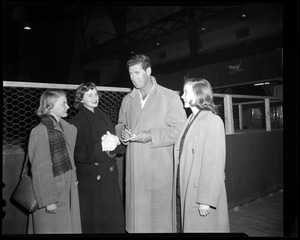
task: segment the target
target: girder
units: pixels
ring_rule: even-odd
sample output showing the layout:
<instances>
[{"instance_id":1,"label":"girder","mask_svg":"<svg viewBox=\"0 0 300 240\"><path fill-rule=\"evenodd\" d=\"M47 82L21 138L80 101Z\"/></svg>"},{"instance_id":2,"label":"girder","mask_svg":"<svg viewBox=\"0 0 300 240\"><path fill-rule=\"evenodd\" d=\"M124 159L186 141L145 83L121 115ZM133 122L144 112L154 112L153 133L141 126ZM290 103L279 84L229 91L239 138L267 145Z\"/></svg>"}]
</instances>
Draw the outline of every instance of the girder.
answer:
<instances>
[{"instance_id":1,"label":"girder","mask_svg":"<svg viewBox=\"0 0 300 240\"><path fill-rule=\"evenodd\" d=\"M95 47L88 49L82 54L81 63L83 64L92 61L101 60L107 58L113 57L116 53L120 52L130 52L134 48L141 45L146 45L147 42L156 41L161 37L165 36L172 33L180 31L185 31L189 32L190 25L200 26L203 22L209 20L209 19L218 17L224 14L237 9L237 8L241 8L241 4L237 5L229 6L216 6L214 10L214 6L207 7L207 6L198 7L194 9L196 18L191 24L190 17L190 11L188 10L194 7L186 7L181 10L162 19L156 21L127 33L120 38L119 36ZM150 49L146 47L145 51ZM193 26L192 31L196 28ZM155 45L153 43L153 48Z\"/></svg>"}]
</instances>

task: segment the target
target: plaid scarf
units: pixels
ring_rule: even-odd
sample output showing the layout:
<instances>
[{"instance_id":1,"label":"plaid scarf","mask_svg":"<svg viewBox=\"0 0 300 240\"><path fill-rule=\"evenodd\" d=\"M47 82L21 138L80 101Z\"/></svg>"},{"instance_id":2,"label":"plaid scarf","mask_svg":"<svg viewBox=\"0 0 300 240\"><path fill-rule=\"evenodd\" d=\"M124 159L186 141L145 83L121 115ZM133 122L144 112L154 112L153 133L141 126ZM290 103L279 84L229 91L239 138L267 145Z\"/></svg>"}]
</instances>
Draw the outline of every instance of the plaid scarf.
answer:
<instances>
[{"instance_id":1,"label":"plaid scarf","mask_svg":"<svg viewBox=\"0 0 300 240\"><path fill-rule=\"evenodd\" d=\"M72 169L72 167L68 152L66 145L65 140L62 133L54 128L53 120L48 116L43 116L41 119L41 123L42 123L46 126L48 133L49 141L51 156L53 172L54 177L58 176Z\"/></svg>"}]
</instances>

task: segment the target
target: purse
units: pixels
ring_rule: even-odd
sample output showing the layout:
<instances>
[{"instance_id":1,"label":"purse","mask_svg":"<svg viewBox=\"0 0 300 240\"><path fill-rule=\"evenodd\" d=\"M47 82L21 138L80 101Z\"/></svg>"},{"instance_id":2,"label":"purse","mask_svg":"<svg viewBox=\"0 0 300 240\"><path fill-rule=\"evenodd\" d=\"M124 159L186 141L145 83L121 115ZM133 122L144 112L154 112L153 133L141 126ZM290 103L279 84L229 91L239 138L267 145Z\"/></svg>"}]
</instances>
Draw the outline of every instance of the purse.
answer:
<instances>
[{"instance_id":1,"label":"purse","mask_svg":"<svg viewBox=\"0 0 300 240\"><path fill-rule=\"evenodd\" d=\"M28 158L29 160L28 153L23 167L21 178L16 187L12 195L11 196L11 200L16 203L29 213L32 213L37 210L37 202L34 193L32 184L32 180L31 176L28 175Z\"/></svg>"}]
</instances>

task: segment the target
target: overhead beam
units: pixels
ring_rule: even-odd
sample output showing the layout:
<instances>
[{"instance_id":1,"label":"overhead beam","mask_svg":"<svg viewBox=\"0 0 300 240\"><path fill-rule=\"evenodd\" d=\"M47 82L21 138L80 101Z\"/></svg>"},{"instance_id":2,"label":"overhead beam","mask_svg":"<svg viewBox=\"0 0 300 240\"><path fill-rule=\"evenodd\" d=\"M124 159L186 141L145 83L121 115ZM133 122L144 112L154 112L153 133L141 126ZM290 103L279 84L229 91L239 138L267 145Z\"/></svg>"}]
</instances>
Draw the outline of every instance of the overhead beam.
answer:
<instances>
[{"instance_id":1,"label":"overhead beam","mask_svg":"<svg viewBox=\"0 0 300 240\"><path fill-rule=\"evenodd\" d=\"M81 60L82 64L86 63L90 61L95 61L104 59L108 57L109 55L113 57L120 51L125 52L130 52L132 48L141 45L147 44L149 42L154 41L161 37L177 31L188 31L188 27L190 23L189 18L189 12L188 8L183 8L183 9L162 19L156 21L135 30L127 33L120 40L120 37L115 38L93 48L89 49L82 53ZM212 14L205 14L205 11L207 11L207 7L202 7L203 14L199 14L203 16L194 23L199 25L199 23L226 13L225 8L228 12L228 6L218 6L218 10L217 10ZM239 4L234 6L230 6L230 10L236 9L241 7ZM199 11L199 8L196 10Z\"/></svg>"},{"instance_id":2,"label":"overhead beam","mask_svg":"<svg viewBox=\"0 0 300 240\"><path fill-rule=\"evenodd\" d=\"M205 51L200 53L195 59L190 58L164 63L159 64L154 66L155 74L165 74L173 72L175 68L177 72L178 71L182 71L187 69L191 69L197 67L213 64L224 61L245 57L253 54L254 49L258 53L262 53L277 50L275 49L282 48L283 43L282 34L283 33L279 33L273 36L262 38L258 38L248 43L246 40L232 46L224 48L215 49L214 51L210 50Z\"/></svg>"}]
</instances>

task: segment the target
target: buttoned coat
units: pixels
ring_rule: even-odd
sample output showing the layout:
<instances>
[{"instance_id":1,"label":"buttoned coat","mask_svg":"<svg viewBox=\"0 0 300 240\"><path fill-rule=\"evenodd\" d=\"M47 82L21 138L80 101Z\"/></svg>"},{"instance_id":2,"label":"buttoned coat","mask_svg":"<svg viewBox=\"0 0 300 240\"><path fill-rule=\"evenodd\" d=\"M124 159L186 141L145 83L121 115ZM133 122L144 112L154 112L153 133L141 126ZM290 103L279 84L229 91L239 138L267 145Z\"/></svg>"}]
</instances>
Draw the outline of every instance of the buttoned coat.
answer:
<instances>
[{"instance_id":1,"label":"buttoned coat","mask_svg":"<svg viewBox=\"0 0 300 240\"><path fill-rule=\"evenodd\" d=\"M175 164L174 175L176 180L177 167L179 163L180 181L181 220L183 232L229 232L229 225L227 199L224 178L225 180L225 165L226 151L224 127L222 119L210 111L202 110L194 121L187 132L182 150L181 158L178 160L179 154L180 141L187 125L190 120L191 116L189 117L178 138L175 144L174 152L175 160ZM198 209L200 203L211 206L210 213L204 217L200 216ZM177 189L173 188L174 197Z\"/></svg>"},{"instance_id":2,"label":"buttoned coat","mask_svg":"<svg viewBox=\"0 0 300 240\"><path fill-rule=\"evenodd\" d=\"M186 119L186 114L178 94L173 91L158 85L153 77L154 87L145 104L143 110L141 107L141 102L139 90L135 89L124 97L121 105L116 132L120 139L124 125L131 129L133 134L137 134L143 131L151 131L152 142L143 143L131 142L127 145L126 154L126 209L125 213L126 219L126 230L131 233L174 232L172 220L172 203L173 169L173 149L175 140Z\"/></svg>"},{"instance_id":3,"label":"buttoned coat","mask_svg":"<svg viewBox=\"0 0 300 240\"><path fill-rule=\"evenodd\" d=\"M99 107L94 108L94 113L82 105L79 108L78 114L73 117L69 121L77 127L77 136L74 154L75 163L77 170L79 184L78 184L81 213L82 233L87 234L112 233L124 233L125 231L123 202L118 181L118 170L115 158L110 158L106 152L102 151L101 138L108 130L111 134L115 134L115 128L108 115L103 112ZM125 147L120 143L112 153L121 154L125 154Z\"/></svg>"},{"instance_id":4,"label":"buttoned coat","mask_svg":"<svg viewBox=\"0 0 300 240\"><path fill-rule=\"evenodd\" d=\"M45 125L41 123L31 130L28 146L28 151L33 181L33 188L39 209L32 214L29 214L28 233L40 234L43 233L81 233L81 226L79 202L76 170L74 162L74 155L73 155L77 131L76 127L61 119L60 122L62 129L56 121L52 119L54 123L54 129L60 131L63 135L66 141L66 145L71 163L72 170L55 177L53 175L51 155L47 129ZM54 203L58 204L56 214L51 214L47 213L45 207Z\"/></svg>"}]
</instances>

